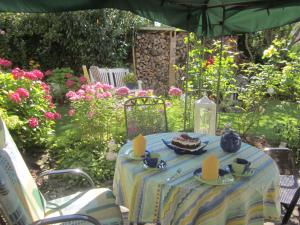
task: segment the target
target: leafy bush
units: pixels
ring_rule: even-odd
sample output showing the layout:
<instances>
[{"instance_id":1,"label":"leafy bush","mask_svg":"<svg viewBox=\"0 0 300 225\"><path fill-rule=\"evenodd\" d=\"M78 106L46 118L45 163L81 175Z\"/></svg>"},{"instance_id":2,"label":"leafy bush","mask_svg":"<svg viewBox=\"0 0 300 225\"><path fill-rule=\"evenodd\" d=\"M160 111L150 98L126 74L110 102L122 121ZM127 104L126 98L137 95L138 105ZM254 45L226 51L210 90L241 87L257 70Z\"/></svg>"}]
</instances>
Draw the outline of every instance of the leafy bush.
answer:
<instances>
[{"instance_id":1,"label":"leafy bush","mask_svg":"<svg viewBox=\"0 0 300 225\"><path fill-rule=\"evenodd\" d=\"M55 106L52 102L52 98L49 92L49 87L42 81L43 75L40 71L36 70L29 72L24 71L17 68L17 69L12 70L12 73L0 73L0 115L5 121L13 136L16 143L21 150L32 151L46 145L47 136L53 133L53 127L55 124L55 120L61 117L59 113L55 112Z\"/></svg>"},{"instance_id":2,"label":"leafy bush","mask_svg":"<svg viewBox=\"0 0 300 225\"><path fill-rule=\"evenodd\" d=\"M122 66L130 60L131 47L133 28L141 24L147 23L147 21L129 12L111 9L94 10L73 12L38 14L0 14L1 28L6 34L0 35L0 56L13 60L14 64L24 68L29 68L29 62L33 60L37 64L41 65L40 69L45 70L58 67L70 67L77 71L81 70L81 65L97 65L101 67L115 67Z\"/></svg>"}]
</instances>

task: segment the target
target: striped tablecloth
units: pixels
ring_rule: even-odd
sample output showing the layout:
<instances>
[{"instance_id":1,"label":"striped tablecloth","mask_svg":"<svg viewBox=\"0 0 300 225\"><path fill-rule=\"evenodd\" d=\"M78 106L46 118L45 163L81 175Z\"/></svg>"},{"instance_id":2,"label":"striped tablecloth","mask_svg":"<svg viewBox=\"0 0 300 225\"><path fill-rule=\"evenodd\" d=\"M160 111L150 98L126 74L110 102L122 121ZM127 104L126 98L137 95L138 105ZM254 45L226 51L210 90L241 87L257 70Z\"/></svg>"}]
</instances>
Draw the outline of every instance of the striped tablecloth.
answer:
<instances>
[{"instance_id":1,"label":"striped tablecloth","mask_svg":"<svg viewBox=\"0 0 300 225\"><path fill-rule=\"evenodd\" d=\"M264 220L269 221L280 221L279 186L279 171L274 161L268 156L260 150L247 144L243 144L240 150L236 153L231 154L223 152L219 145L220 137L214 136L199 136L202 141L208 140L207 153L198 156L190 155L178 155L168 148L162 143L161 139L170 140L180 133L163 133L146 136L147 142L147 149L152 152L160 153L162 159L166 161L168 165L167 169L163 171L156 171L144 169L141 162L128 159L126 155L131 149L131 142L124 145L120 151L116 164L113 188L118 204L126 206L130 209L129 218L130 222L139 222L143 223L150 222L155 223L159 222L163 225L173 224L178 225L203 225L221 225L225 224L230 225L263 224ZM252 162L251 167L255 169L254 175L246 178L236 178L235 183L225 186L212 186L201 183L193 177L194 170L201 167L201 162L207 155L212 153L216 154L220 161L221 168L231 163L237 157L246 159ZM177 178L167 182L167 179L175 174L178 169L182 171ZM191 137L200 135L190 133Z\"/></svg>"}]
</instances>

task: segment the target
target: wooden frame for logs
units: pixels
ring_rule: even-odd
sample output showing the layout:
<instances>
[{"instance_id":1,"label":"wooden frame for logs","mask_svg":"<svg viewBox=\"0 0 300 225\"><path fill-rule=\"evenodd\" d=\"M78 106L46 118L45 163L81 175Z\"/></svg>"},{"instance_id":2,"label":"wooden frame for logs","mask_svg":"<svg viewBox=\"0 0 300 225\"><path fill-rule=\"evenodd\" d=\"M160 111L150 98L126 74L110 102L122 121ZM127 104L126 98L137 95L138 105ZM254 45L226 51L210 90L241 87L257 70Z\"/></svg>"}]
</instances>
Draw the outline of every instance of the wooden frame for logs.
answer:
<instances>
[{"instance_id":1,"label":"wooden frame for logs","mask_svg":"<svg viewBox=\"0 0 300 225\"><path fill-rule=\"evenodd\" d=\"M156 94L165 94L172 85L181 87L181 78L183 74L175 70L174 65L179 65L181 66L186 64L187 50L187 45L184 44L184 39L187 35L187 31L181 31L174 28L150 27L144 27L135 32L133 43L133 64L135 73L140 81L142 80L145 88L154 89Z\"/></svg>"}]
</instances>

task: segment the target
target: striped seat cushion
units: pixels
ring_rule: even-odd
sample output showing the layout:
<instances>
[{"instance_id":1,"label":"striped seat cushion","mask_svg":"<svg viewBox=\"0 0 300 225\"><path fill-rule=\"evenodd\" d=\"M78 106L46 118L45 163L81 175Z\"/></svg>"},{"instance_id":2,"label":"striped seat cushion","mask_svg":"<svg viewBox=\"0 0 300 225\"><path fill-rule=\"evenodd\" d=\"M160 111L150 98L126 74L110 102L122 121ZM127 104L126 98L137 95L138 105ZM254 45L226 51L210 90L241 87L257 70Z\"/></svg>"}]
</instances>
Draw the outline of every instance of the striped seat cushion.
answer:
<instances>
[{"instance_id":1,"label":"striped seat cushion","mask_svg":"<svg viewBox=\"0 0 300 225\"><path fill-rule=\"evenodd\" d=\"M47 202L46 211L46 218L62 215L79 214L84 214L89 215L97 219L103 225L118 225L122 224L122 220L121 213L119 207L115 203L115 199L111 190L104 188L98 188L82 192L78 192L74 194ZM73 222L62 223L64 224L91 224L86 222L75 221Z\"/></svg>"}]
</instances>

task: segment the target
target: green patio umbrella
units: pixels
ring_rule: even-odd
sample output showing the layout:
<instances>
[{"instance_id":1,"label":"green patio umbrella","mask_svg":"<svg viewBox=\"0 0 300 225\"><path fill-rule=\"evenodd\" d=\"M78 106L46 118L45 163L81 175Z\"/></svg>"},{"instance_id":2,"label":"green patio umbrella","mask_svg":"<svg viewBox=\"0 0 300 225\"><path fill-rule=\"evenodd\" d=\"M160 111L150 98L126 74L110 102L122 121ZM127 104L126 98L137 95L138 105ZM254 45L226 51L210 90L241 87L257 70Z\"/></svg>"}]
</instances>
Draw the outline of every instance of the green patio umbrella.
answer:
<instances>
[{"instance_id":1,"label":"green patio umbrella","mask_svg":"<svg viewBox=\"0 0 300 225\"><path fill-rule=\"evenodd\" d=\"M168 25L194 32L201 36L203 35L212 37L250 32L276 27L295 22L300 20L300 0L148 0L144 1L140 0L49 0L0 0L0 12L57 12L104 8L113 8L130 11L134 13L155 21ZM222 25L224 30L222 31Z\"/></svg>"}]
</instances>

